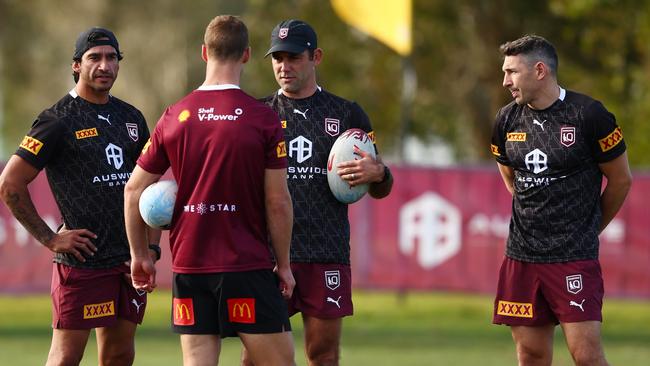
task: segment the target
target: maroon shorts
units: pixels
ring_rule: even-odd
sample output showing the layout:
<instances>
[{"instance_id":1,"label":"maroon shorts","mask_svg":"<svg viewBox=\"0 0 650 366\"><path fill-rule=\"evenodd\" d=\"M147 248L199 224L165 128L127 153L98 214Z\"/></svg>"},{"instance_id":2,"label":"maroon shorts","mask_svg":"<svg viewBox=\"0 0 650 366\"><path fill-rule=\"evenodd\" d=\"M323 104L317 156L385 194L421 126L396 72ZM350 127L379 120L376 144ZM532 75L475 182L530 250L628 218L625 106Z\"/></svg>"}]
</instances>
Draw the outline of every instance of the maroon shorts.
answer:
<instances>
[{"instance_id":1,"label":"maroon shorts","mask_svg":"<svg viewBox=\"0 0 650 366\"><path fill-rule=\"evenodd\" d=\"M353 306L351 294L351 270L349 265L333 264L292 263L291 267L296 283L292 298L288 302L289 316L301 311L305 315L326 319L339 318L353 314Z\"/></svg>"},{"instance_id":2,"label":"maroon shorts","mask_svg":"<svg viewBox=\"0 0 650 366\"><path fill-rule=\"evenodd\" d=\"M53 318L52 327L58 329L87 329L110 326L115 324L118 317L140 324L143 318L147 301L146 292L135 290L125 276L131 271L128 266L122 265L117 267L105 269L87 269L75 268L54 262L51 289L51 293L53 308Z\"/></svg>"},{"instance_id":3,"label":"maroon shorts","mask_svg":"<svg viewBox=\"0 0 650 366\"><path fill-rule=\"evenodd\" d=\"M598 260L588 260L548 264L542 263L528 263L515 260L505 257L501 267L497 292L494 304L493 323L518 326L537 326L549 324L589 321L602 321L602 305L604 290L601 268Z\"/></svg>"}]
</instances>

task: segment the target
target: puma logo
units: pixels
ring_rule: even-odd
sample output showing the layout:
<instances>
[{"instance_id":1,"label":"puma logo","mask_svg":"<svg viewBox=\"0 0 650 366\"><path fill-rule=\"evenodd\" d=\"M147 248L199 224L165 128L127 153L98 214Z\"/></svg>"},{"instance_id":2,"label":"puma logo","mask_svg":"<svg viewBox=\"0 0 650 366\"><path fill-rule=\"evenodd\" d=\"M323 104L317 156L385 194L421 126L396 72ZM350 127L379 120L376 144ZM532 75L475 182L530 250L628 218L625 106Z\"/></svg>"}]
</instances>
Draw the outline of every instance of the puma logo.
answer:
<instances>
[{"instance_id":1,"label":"puma logo","mask_svg":"<svg viewBox=\"0 0 650 366\"><path fill-rule=\"evenodd\" d=\"M548 120L544 120L541 122L537 121L539 120L533 119L533 124L535 125L539 125L541 128L543 132L544 130L543 124Z\"/></svg>"},{"instance_id":2,"label":"puma logo","mask_svg":"<svg viewBox=\"0 0 650 366\"><path fill-rule=\"evenodd\" d=\"M140 308L143 304L144 306L144 302L143 302L139 304L138 303L135 299L132 299L131 303L136 307L136 312L139 313Z\"/></svg>"},{"instance_id":3,"label":"puma logo","mask_svg":"<svg viewBox=\"0 0 650 366\"><path fill-rule=\"evenodd\" d=\"M584 312L583 305L586 299L584 299L579 303L578 303L574 301L570 301L570 306L574 306L579 307L582 312Z\"/></svg>"},{"instance_id":4,"label":"puma logo","mask_svg":"<svg viewBox=\"0 0 650 366\"><path fill-rule=\"evenodd\" d=\"M111 123L109 119L110 118L110 114L105 117L99 114L97 115L98 119L103 120L105 120L110 126L111 124Z\"/></svg>"},{"instance_id":5,"label":"puma logo","mask_svg":"<svg viewBox=\"0 0 650 366\"><path fill-rule=\"evenodd\" d=\"M306 117L306 114L309 109L307 109L303 112L302 112L299 110L294 108L293 111L294 114L298 114L302 115L304 119L308 119Z\"/></svg>"},{"instance_id":6,"label":"puma logo","mask_svg":"<svg viewBox=\"0 0 650 366\"><path fill-rule=\"evenodd\" d=\"M341 298L341 296L340 296L336 299L338 300L335 300L331 297L327 297L327 302L331 302L335 304L339 309L341 308L339 302Z\"/></svg>"}]
</instances>

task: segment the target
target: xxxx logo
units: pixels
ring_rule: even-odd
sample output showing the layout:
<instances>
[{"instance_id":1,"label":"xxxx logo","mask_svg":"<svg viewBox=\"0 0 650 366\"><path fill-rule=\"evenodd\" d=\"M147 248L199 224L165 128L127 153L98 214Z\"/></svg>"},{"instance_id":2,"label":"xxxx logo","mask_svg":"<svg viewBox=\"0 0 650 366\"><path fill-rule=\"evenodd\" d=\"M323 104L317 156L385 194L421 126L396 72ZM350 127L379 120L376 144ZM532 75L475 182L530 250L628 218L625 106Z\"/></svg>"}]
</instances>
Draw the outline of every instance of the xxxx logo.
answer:
<instances>
[{"instance_id":1,"label":"xxxx logo","mask_svg":"<svg viewBox=\"0 0 650 366\"><path fill-rule=\"evenodd\" d=\"M507 133L507 141L522 142L526 141L526 136L528 135L524 132L514 132L510 133Z\"/></svg>"},{"instance_id":2,"label":"xxxx logo","mask_svg":"<svg viewBox=\"0 0 650 366\"><path fill-rule=\"evenodd\" d=\"M110 316L115 315L114 302L110 300L109 302L94 304L90 304L84 305L84 314L83 319L89 319Z\"/></svg>"},{"instance_id":3,"label":"xxxx logo","mask_svg":"<svg viewBox=\"0 0 650 366\"><path fill-rule=\"evenodd\" d=\"M75 135L76 139L81 139L98 136L98 132L96 128L89 128L91 129L87 129L76 131L75 130Z\"/></svg>"},{"instance_id":4,"label":"xxxx logo","mask_svg":"<svg viewBox=\"0 0 650 366\"><path fill-rule=\"evenodd\" d=\"M26 135L19 146L37 156L39 152L43 145L43 143L37 139Z\"/></svg>"},{"instance_id":5,"label":"xxxx logo","mask_svg":"<svg viewBox=\"0 0 650 366\"><path fill-rule=\"evenodd\" d=\"M500 300L498 303L498 309L497 314L499 315L515 317L532 318L533 316L533 307L531 303L522 303L503 301Z\"/></svg>"},{"instance_id":6,"label":"xxxx logo","mask_svg":"<svg viewBox=\"0 0 650 366\"><path fill-rule=\"evenodd\" d=\"M286 144L285 141L280 141L278 144L276 149L278 158L285 157L287 156Z\"/></svg>"},{"instance_id":7,"label":"xxxx logo","mask_svg":"<svg viewBox=\"0 0 650 366\"><path fill-rule=\"evenodd\" d=\"M602 151L603 152L609 151L620 143L623 139L622 131L618 126L614 131L604 138L599 140L599 144Z\"/></svg>"},{"instance_id":8,"label":"xxxx logo","mask_svg":"<svg viewBox=\"0 0 650 366\"><path fill-rule=\"evenodd\" d=\"M496 156L500 156L500 154L499 149L497 145L491 144L491 150L492 154Z\"/></svg>"},{"instance_id":9,"label":"xxxx logo","mask_svg":"<svg viewBox=\"0 0 650 366\"><path fill-rule=\"evenodd\" d=\"M368 133L368 135L370 139L373 143L373 144L376 143L376 139L374 131L372 131Z\"/></svg>"}]
</instances>

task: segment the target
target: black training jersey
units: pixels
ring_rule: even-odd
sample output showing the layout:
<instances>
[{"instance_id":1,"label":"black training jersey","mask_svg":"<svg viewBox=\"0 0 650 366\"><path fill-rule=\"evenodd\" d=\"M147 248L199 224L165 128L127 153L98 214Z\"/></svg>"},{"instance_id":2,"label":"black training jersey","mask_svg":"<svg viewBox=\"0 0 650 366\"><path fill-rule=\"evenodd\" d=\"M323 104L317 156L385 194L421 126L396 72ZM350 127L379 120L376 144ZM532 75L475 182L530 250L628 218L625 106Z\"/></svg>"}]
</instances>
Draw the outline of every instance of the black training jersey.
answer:
<instances>
[{"instance_id":1,"label":"black training jersey","mask_svg":"<svg viewBox=\"0 0 650 366\"><path fill-rule=\"evenodd\" d=\"M106 268L120 264L129 259L129 248L124 225L123 209L124 205L123 188L135 166L135 162L149 137L149 132L143 115L134 107L112 96L107 104L99 105L91 103L77 96L73 90L54 105L40 114L33 124L31 130L21 143L16 154L38 169L45 169L48 181L67 229L87 229L97 234L97 239L91 239L99 251L82 263L76 260L74 256L67 254L55 254L55 262L82 268Z\"/></svg>"},{"instance_id":2,"label":"black training jersey","mask_svg":"<svg viewBox=\"0 0 650 366\"><path fill-rule=\"evenodd\" d=\"M360 128L368 133L374 142L374 137L368 117L358 104L341 98L319 88L314 95L303 99L290 99L279 91L263 100L279 114L284 131L289 164L287 177L294 208L294 221L291 246L291 261L307 263L327 263L350 264L350 228L348 218L347 204L339 202L330 191L327 179L327 160L332 146L341 133L351 128Z\"/></svg>"},{"instance_id":3,"label":"black training jersey","mask_svg":"<svg viewBox=\"0 0 650 366\"><path fill-rule=\"evenodd\" d=\"M598 258L599 241L598 237L601 215L600 200L602 177L598 164L610 161L624 153L626 149L621 130L617 125L614 116L599 102L585 95L561 89L560 98L546 110L534 110L525 105L518 105L512 102L497 113L492 140L492 152L499 163L511 167L514 171L514 190L512 215L506 253L508 257L527 262L549 263Z\"/></svg>"}]
</instances>

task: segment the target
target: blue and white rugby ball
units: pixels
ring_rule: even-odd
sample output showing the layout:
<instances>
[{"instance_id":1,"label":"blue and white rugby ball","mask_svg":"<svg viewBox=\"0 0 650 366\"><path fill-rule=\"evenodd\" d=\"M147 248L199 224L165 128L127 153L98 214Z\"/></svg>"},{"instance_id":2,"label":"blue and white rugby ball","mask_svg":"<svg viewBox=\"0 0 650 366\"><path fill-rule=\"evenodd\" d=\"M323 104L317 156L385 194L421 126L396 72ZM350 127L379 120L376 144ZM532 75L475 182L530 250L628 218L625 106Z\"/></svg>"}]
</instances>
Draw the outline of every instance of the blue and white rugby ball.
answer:
<instances>
[{"instance_id":1,"label":"blue and white rugby ball","mask_svg":"<svg viewBox=\"0 0 650 366\"><path fill-rule=\"evenodd\" d=\"M171 222L178 188L176 182L172 180L163 180L152 184L143 191L139 201L139 210L142 217L146 224L153 228L162 230L169 229Z\"/></svg>"},{"instance_id":2,"label":"blue and white rugby ball","mask_svg":"<svg viewBox=\"0 0 650 366\"><path fill-rule=\"evenodd\" d=\"M340 202L348 204L356 202L360 199L368 192L369 187L368 183L352 187L337 174L337 165L343 162L361 159L361 156L354 152L355 147L370 154L374 159L376 156L374 146L372 140L365 131L357 128L353 128L345 131L337 138L330 151L327 168L327 178L330 189L333 194Z\"/></svg>"}]
</instances>

